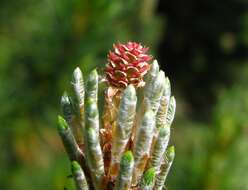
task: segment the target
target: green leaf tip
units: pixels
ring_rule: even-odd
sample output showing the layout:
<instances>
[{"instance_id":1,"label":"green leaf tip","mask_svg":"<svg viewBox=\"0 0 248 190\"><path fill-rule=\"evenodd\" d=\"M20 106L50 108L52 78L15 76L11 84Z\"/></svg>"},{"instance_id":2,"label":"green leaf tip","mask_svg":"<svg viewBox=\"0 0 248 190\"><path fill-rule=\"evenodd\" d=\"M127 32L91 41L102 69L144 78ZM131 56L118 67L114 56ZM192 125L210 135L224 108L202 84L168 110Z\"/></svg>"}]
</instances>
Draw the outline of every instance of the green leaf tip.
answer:
<instances>
[{"instance_id":1,"label":"green leaf tip","mask_svg":"<svg viewBox=\"0 0 248 190\"><path fill-rule=\"evenodd\" d=\"M174 96L172 96L170 101L171 101L170 103L173 107L175 111L176 108L176 100Z\"/></svg>"},{"instance_id":2,"label":"green leaf tip","mask_svg":"<svg viewBox=\"0 0 248 190\"><path fill-rule=\"evenodd\" d=\"M143 179L142 177L142 182L141 182L143 186L149 186L153 184L155 179L156 173L155 169L153 168L149 168L144 174Z\"/></svg>"},{"instance_id":3,"label":"green leaf tip","mask_svg":"<svg viewBox=\"0 0 248 190\"><path fill-rule=\"evenodd\" d=\"M61 131L67 130L69 127L66 121L62 116L58 115L58 130Z\"/></svg>"},{"instance_id":4,"label":"green leaf tip","mask_svg":"<svg viewBox=\"0 0 248 190\"><path fill-rule=\"evenodd\" d=\"M66 104L70 104L70 102L68 94L66 91L64 91L62 96L61 99L61 103L62 105Z\"/></svg>"},{"instance_id":5,"label":"green leaf tip","mask_svg":"<svg viewBox=\"0 0 248 190\"><path fill-rule=\"evenodd\" d=\"M62 94L61 100L60 102L63 114L63 115L66 119L68 122L67 118L68 120L67 116L69 116L70 117L72 113L72 103L70 98L66 91L64 91L63 96Z\"/></svg>"},{"instance_id":6,"label":"green leaf tip","mask_svg":"<svg viewBox=\"0 0 248 190\"><path fill-rule=\"evenodd\" d=\"M91 71L89 75L88 81L90 84L95 83L96 83L97 80L98 82L98 74L96 69L95 69Z\"/></svg>"},{"instance_id":7,"label":"green leaf tip","mask_svg":"<svg viewBox=\"0 0 248 190\"><path fill-rule=\"evenodd\" d=\"M133 155L131 151L126 151L123 155L121 159L121 163L124 164L125 163L129 163L134 161Z\"/></svg>"},{"instance_id":8,"label":"green leaf tip","mask_svg":"<svg viewBox=\"0 0 248 190\"><path fill-rule=\"evenodd\" d=\"M146 85L144 89L144 100L148 101L151 107L155 114L156 114L159 108L160 102L160 100L163 94L165 86L165 75L163 71L159 71L158 73L150 73L149 77L147 78Z\"/></svg>"},{"instance_id":9,"label":"green leaf tip","mask_svg":"<svg viewBox=\"0 0 248 190\"><path fill-rule=\"evenodd\" d=\"M157 79L158 79L162 80L159 82L164 82L164 84L166 79L164 71L160 70L158 74Z\"/></svg>"},{"instance_id":10,"label":"green leaf tip","mask_svg":"<svg viewBox=\"0 0 248 190\"><path fill-rule=\"evenodd\" d=\"M72 82L75 83L81 82L79 81L82 80L83 76L80 68L78 67L76 67L76 68L73 72Z\"/></svg>"},{"instance_id":11,"label":"green leaf tip","mask_svg":"<svg viewBox=\"0 0 248 190\"><path fill-rule=\"evenodd\" d=\"M158 60L154 60L152 64L151 63L150 72L152 74L157 74L159 71L159 65L157 61Z\"/></svg>"},{"instance_id":12,"label":"green leaf tip","mask_svg":"<svg viewBox=\"0 0 248 190\"><path fill-rule=\"evenodd\" d=\"M89 189L83 170L80 165L77 161L72 161L71 164L71 169L75 183L76 187L77 190L89 190Z\"/></svg>"},{"instance_id":13,"label":"green leaf tip","mask_svg":"<svg viewBox=\"0 0 248 190\"><path fill-rule=\"evenodd\" d=\"M171 146L167 149L166 156L169 161L172 161L174 159L175 155L175 147L173 146Z\"/></svg>"},{"instance_id":14,"label":"green leaf tip","mask_svg":"<svg viewBox=\"0 0 248 190\"><path fill-rule=\"evenodd\" d=\"M165 84L164 89L164 95L170 95L171 91L171 87L169 78L167 77L166 76L164 83L165 83L164 86Z\"/></svg>"},{"instance_id":15,"label":"green leaf tip","mask_svg":"<svg viewBox=\"0 0 248 190\"><path fill-rule=\"evenodd\" d=\"M96 102L98 98L98 75L96 69L92 71L91 71L89 75L86 83L86 87L85 91L86 99L89 98L93 98Z\"/></svg>"},{"instance_id":16,"label":"green leaf tip","mask_svg":"<svg viewBox=\"0 0 248 190\"><path fill-rule=\"evenodd\" d=\"M166 87L170 87L170 81L168 77L165 77L165 85Z\"/></svg>"},{"instance_id":17,"label":"green leaf tip","mask_svg":"<svg viewBox=\"0 0 248 190\"><path fill-rule=\"evenodd\" d=\"M147 73L145 81L147 82L145 83L149 83L154 80L157 75L158 75L159 71L159 65L157 61L158 60L154 60L151 65L150 68L149 72Z\"/></svg>"},{"instance_id":18,"label":"green leaf tip","mask_svg":"<svg viewBox=\"0 0 248 190\"><path fill-rule=\"evenodd\" d=\"M157 94L158 93L160 97L162 96L165 86L166 79L165 74L162 70L160 70L156 78L155 77L156 82L154 83L155 87L154 85L154 91L155 89Z\"/></svg>"},{"instance_id":19,"label":"green leaf tip","mask_svg":"<svg viewBox=\"0 0 248 190\"><path fill-rule=\"evenodd\" d=\"M81 168L80 164L76 161L72 161L71 164L72 172L74 173L81 170Z\"/></svg>"},{"instance_id":20,"label":"green leaf tip","mask_svg":"<svg viewBox=\"0 0 248 190\"><path fill-rule=\"evenodd\" d=\"M93 69L91 72L91 74L97 76L98 75L97 70L98 69Z\"/></svg>"}]
</instances>

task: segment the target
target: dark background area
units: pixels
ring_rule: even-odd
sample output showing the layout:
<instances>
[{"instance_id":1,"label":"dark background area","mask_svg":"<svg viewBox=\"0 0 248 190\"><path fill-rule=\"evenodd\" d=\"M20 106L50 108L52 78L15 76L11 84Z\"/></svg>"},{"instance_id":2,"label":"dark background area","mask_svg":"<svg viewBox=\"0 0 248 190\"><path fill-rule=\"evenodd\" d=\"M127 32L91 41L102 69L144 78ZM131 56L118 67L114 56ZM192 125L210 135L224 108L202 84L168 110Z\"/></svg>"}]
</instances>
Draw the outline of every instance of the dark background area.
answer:
<instances>
[{"instance_id":1,"label":"dark background area","mask_svg":"<svg viewBox=\"0 0 248 190\"><path fill-rule=\"evenodd\" d=\"M166 18L166 30L160 42L158 52L158 56L164 64L162 66L176 83L192 109L191 115L194 119L209 120L208 115L212 112L212 108L216 101L216 92L219 86L230 87L234 80L233 69L242 65L244 60L247 56L247 48L240 38L241 28L244 14L247 10L247 2L243 1L232 1L234 0L220 1L211 0L205 1L201 1L193 0L185 2L181 0L169 1L160 1L157 10L159 14L163 14Z\"/></svg>"},{"instance_id":2,"label":"dark background area","mask_svg":"<svg viewBox=\"0 0 248 190\"><path fill-rule=\"evenodd\" d=\"M176 158L167 182L168 189L179 190L248 190L248 184L248 131L248 90L247 86L248 76L248 0L192 0L188 1L176 0L125 0L45 0L41 1L31 0L3 0L0 4L0 151L0 189L17 190L62 190L65 186L70 190L74 189L72 180L66 177L70 174L69 164L56 129L56 120L60 110L59 104L61 96L64 90L70 91L70 82L73 69L78 66L82 69L85 77L96 66L100 72L106 63L106 56L113 43L132 41L140 42L150 48L149 52L157 59L161 67L172 82L172 89L177 101L177 110L170 143L176 145Z\"/></svg>"}]
</instances>

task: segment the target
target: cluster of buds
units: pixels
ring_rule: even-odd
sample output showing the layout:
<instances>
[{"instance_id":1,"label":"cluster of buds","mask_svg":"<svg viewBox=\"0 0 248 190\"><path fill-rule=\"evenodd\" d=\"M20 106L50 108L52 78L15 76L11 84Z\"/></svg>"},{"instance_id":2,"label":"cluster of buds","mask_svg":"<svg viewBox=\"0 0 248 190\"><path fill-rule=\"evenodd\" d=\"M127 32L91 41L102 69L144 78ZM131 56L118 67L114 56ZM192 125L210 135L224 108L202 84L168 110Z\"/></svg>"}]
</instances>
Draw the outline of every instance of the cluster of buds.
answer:
<instances>
[{"instance_id":1,"label":"cluster of buds","mask_svg":"<svg viewBox=\"0 0 248 190\"><path fill-rule=\"evenodd\" d=\"M109 99L118 96L119 101L113 103L112 107L115 107L116 112L115 117L111 118L112 124L104 120L109 120L109 117L99 116L98 105L98 87L99 79L97 71L93 70L89 75L85 85L81 70L77 67L73 74L72 87L73 85L74 98L69 97L66 92L62 97L61 102L63 116L58 116L58 130L66 151L71 162L72 172L76 186L78 190L86 190L90 189L95 190L159 190L163 189L169 171L175 155L174 146L168 146L169 142L172 122L174 118L176 103L174 97L171 96L171 91L169 79L165 75L163 71L159 70L159 65L155 59L151 65L147 62L152 58L144 53L148 50L139 44L129 42L126 45L120 44L114 46L115 50L109 53L109 62L106 68L106 76L108 83L106 91L114 88L117 93L110 97L105 92L105 100L110 101ZM137 94L138 89L142 91L141 101L138 101ZM105 106L104 114L111 113L110 106ZM133 72L135 69L135 74L130 75L130 67ZM120 72L123 78L118 78ZM144 79L142 77L147 73Z\"/></svg>"}]
</instances>

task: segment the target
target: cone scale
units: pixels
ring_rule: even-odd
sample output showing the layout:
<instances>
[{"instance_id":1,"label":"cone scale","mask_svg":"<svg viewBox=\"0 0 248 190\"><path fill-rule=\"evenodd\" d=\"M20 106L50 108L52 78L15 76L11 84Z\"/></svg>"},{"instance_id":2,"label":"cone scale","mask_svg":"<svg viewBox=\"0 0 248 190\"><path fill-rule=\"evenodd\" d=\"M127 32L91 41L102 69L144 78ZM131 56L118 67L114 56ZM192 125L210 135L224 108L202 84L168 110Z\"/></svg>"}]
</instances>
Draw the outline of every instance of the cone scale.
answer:
<instances>
[{"instance_id":1,"label":"cone scale","mask_svg":"<svg viewBox=\"0 0 248 190\"><path fill-rule=\"evenodd\" d=\"M134 86L139 87L144 86L144 82L143 79L144 75L148 72L150 66L148 63L152 58L152 56L147 54L148 48L142 46L141 44L133 42L129 42L125 44L119 43L113 45L113 50L109 52L108 57L108 62L105 70L107 79L109 84L110 85L119 88L124 88L128 86L129 84L133 84Z\"/></svg>"}]
</instances>

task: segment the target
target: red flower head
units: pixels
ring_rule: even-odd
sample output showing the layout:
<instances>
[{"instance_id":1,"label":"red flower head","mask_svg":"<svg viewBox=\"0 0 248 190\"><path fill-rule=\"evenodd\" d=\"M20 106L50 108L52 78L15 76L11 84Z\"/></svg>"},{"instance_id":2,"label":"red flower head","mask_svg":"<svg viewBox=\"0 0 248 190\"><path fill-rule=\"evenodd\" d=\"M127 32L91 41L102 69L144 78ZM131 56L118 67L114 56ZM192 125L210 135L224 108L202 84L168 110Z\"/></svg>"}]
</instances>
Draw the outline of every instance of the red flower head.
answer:
<instances>
[{"instance_id":1,"label":"red flower head","mask_svg":"<svg viewBox=\"0 0 248 190\"><path fill-rule=\"evenodd\" d=\"M128 42L127 44L123 44L119 43L113 45L113 51L110 51L108 55L108 62L105 70L107 79L110 85L119 88L124 88L128 86L129 84L133 84L136 87L140 87L144 85L143 77L147 72L151 66L147 63L152 59L152 56L147 54L148 48L144 47L140 44L133 42Z\"/></svg>"}]
</instances>

